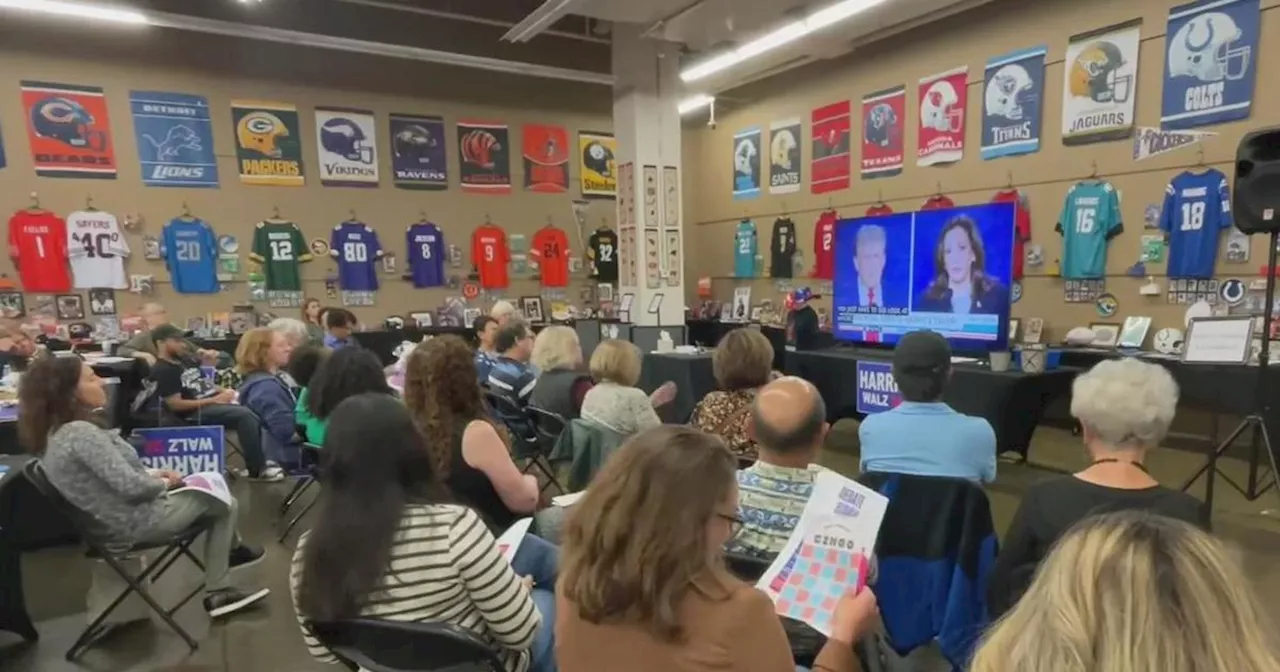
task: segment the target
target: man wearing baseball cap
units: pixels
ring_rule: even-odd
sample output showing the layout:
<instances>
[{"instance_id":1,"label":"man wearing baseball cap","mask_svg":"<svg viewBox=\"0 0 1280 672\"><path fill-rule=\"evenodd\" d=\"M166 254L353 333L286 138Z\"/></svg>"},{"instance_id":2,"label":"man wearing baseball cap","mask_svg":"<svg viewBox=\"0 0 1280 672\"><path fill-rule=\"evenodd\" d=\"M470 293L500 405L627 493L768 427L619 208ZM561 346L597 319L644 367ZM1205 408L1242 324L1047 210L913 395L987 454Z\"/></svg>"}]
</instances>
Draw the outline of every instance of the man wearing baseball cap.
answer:
<instances>
[{"instance_id":1,"label":"man wearing baseball cap","mask_svg":"<svg viewBox=\"0 0 1280 672\"><path fill-rule=\"evenodd\" d=\"M786 334L786 349L792 351L814 349L817 345L817 341L820 329L818 315L809 302L813 299L820 298L820 295L814 294L809 287L802 287L793 291L790 296L791 310L787 317Z\"/></svg>"}]
</instances>

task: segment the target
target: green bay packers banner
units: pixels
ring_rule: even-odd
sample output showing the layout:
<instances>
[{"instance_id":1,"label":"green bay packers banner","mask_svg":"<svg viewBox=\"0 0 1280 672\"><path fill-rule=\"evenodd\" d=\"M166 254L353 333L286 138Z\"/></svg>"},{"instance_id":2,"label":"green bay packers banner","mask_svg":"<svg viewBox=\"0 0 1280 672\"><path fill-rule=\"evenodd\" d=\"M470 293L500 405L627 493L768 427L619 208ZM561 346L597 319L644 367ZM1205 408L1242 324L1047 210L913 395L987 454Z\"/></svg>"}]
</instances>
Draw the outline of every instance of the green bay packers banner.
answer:
<instances>
[{"instance_id":1,"label":"green bay packers banner","mask_svg":"<svg viewBox=\"0 0 1280 672\"><path fill-rule=\"evenodd\" d=\"M461 121L456 125L461 165L461 187L464 192L486 194L509 194L511 190L509 131L506 124L477 121Z\"/></svg>"},{"instance_id":2,"label":"green bay packers banner","mask_svg":"<svg viewBox=\"0 0 1280 672\"><path fill-rule=\"evenodd\" d=\"M1132 134L1134 126L1141 20L1137 19L1073 36L1069 39L1064 64L1066 72L1064 79L1062 136L1064 145L1080 145L1126 138Z\"/></svg>"},{"instance_id":3,"label":"green bay packers banner","mask_svg":"<svg viewBox=\"0 0 1280 672\"><path fill-rule=\"evenodd\" d=\"M800 118L774 121L770 126L770 173L769 190L771 194L798 193L802 180L801 155L799 141L802 131Z\"/></svg>"},{"instance_id":4,"label":"green bay packers banner","mask_svg":"<svg viewBox=\"0 0 1280 672\"><path fill-rule=\"evenodd\" d=\"M525 124L522 128L524 187L527 191L543 193L566 193L568 189L570 152L567 130L560 126L535 124Z\"/></svg>"},{"instance_id":5,"label":"green bay packers banner","mask_svg":"<svg viewBox=\"0 0 1280 672\"><path fill-rule=\"evenodd\" d=\"M237 163L241 181L247 184L271 186L303 186L304 177L299 118L296 106L284 103L246 100L231 100L232 118L235 130Z\"/></svg>"},{"instance_id":6,"label":"green bay packers banner","mask_svg":"<svg viewBox=\"0 0 1280 672\"><path fill-rule=\"evenodd\" d=\"M588 131L580 131L578 136L579 142L579 154L581 158L580 177L582 196L592 198L615 198L617 194L617 176L615 158L617 147L616 137L608 133Z\"/></svg>"},{"instance_id":7,"label":"green bay packers banner","mask_svg":"<svg viewBox=\"0 0 1280 672\"><path fill-rule=\"evenodd\" d=\"M317 107L315 113L321 183L327 186L378 187L379 179L375 121L372 111L332 107Z\"/></svg>"}]
</instances>

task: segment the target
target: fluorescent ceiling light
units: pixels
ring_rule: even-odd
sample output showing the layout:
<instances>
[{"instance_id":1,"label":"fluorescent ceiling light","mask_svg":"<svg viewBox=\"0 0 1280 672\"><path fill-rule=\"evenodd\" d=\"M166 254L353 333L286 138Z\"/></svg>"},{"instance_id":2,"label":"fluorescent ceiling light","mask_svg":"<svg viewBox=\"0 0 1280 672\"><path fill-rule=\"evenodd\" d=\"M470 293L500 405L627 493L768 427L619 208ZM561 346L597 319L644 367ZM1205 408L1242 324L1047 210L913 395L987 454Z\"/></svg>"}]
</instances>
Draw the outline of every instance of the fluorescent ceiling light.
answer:
<instances>
[{"instance_id":1,"label":"fluorescent ceiling light","mask_svg":"<svg viewBox=\"0 0 1280 672\"><path fill-rule=\"evenodd\" d=\"M148 17L139 11L91 4L56 0L0 0L0 8L15 9L87 19L142 25L149 24Z\"/></svg>"},{"instance_id":2,"label":"fluorescent ceiling light","mask_svg":"<svg viewBox=\"0 0 1280 672\"><path fill-rule=\"evenodd\" d=\"M695 81L725 70L751 58L793 42L807 35L881 4L887 0L844 0L816 12L801 20L794 21L728 52L683 70L679 75L684 82Z\"/></svg>"},{"instance_id":3,"label":"fluorescent ceiling light","mask_svg":"<svg viewBox=\"0 0 1280 672\"><path fill-rule=\"evenodd\" d=\"M683 115L698 110L711 104L715 99L714 97L706 94L696 94L678 103L678 114Z\"/></svg>"}]
</instances>

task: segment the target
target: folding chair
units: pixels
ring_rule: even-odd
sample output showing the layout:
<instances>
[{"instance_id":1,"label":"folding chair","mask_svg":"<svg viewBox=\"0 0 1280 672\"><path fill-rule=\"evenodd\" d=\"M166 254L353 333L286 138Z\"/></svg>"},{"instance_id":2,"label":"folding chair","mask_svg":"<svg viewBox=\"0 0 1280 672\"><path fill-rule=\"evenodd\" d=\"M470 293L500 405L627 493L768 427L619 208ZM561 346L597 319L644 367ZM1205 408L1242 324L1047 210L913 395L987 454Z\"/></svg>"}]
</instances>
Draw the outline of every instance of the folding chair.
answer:
<instances>
[{"instance_id":1,"label":"folding chair","mask_svg":"<svg viewBox=\"0 0 1280 672\"><path fill-rule=\"evenodd\" d=\"M725 552L724 556L727 568L731 574L745 582L754 583L762 576L771 564L773 560L745 554Z\"/></svg>"},{"instance_id":2,"label":"folding chair","mask_svg":"<svg viewBox=\"0 0 1280 672\"><path fill-rule=\"evenodd\" d=\"M435 671L464 672L505 672L502 660L494 649L476 634L452 624L390 621L369 619L356 619L333 623L307 623L307 627L323 645L349 665L371 672L431 672Z\"/></svg>"},{"instance_id":3,"label":"folding chair","mask_svg":"<svg viewBox=\"0 0 1280 672\"><path fill-rule=\"evenodd\" d=\"M314 484L320 483L321 477L321 447L311 443L302 444L303 452L303 462L310 465L310 474L300 479L282 505L281 517L285 516L288 510L301 496L308 489ZM319 500L318 494L295 516L288 523L278 538L278 543L283 543L302 519L312 510Z\"/></svg>"},{"instance_id":4,"label":"folding chair","mask_svg":"<svg viewBox=\"0 0 1280 672\"><path fill-rule=\"evenodd\" d=\"M128 585L85 629L66 653L66 660L73 661L97 639L111 628L103 624L108 617L131 593L135 593L174 631L184 640L192 651L198 648L196 640L173 619L173 614L204 589L204 580L173 607L166 610L151 596L144 586L145 582L157 580L182 556L186 556L203 572L204 566L190 549L195 540L210 527L211 522L203 519L165 542L133 545L121 552L112 551L110 542L103 539L91 529L89 515L73 506L49 481L39 461L33 460L24 465L23 474L38 492L55 508L68 518L88 548L87 557L94 559L101 559L125 581ZM136 576L127 571L122 561L127 556L136 552L159 549L161 553Z\"/></svg>"},{"instance_id":5,"label":"folding chair","mask_svg":"<svg viewBox=\"0 0 1280 672\"><path fill-rule=\"evenodd\" d=\"M538 441L538 451L523 469L525 473L536 467L548 480L548 485L552 485L563 494L565 490L555 477L555 470L549 458L567 424L566 420L558 414L548 410L533 406L529 406L528 411L531 418Z\"/></svg>"}]
</instances>

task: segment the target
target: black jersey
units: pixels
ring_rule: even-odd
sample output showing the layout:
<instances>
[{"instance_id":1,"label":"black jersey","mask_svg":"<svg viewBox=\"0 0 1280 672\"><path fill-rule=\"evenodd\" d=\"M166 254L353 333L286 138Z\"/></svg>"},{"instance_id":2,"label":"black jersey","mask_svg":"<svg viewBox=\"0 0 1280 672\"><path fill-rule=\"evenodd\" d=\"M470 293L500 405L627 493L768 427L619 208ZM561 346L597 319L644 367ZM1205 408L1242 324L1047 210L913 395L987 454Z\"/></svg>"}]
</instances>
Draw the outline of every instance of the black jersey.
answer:
<instances>
[{"instance_id":1,"label":"black jersey","mask_svg":"<svg viewBox=\"0 0 1280 672\"><path fill-rule=\"evenodd\" d=\"M792 220L780 218L774 222L771 237L771 276L777 278L793 278L793 257L797 250L797 244L796 227Z\"/></svg>"},{"instance_id":2,"label":"black jersey","mask_svg":"<svg viewBox=\"0 0 1280 672\"><path fill-rule=\"evenodd\" d=\"M618 278L618 237L614 231L607 229L601 229L594 232L591 236L588 243L588 253L591 263L591 277L602 283L615 283Z\"/></svg>"}]
</instances>

